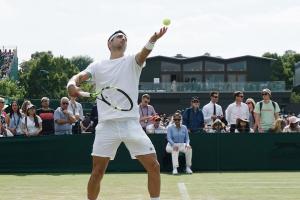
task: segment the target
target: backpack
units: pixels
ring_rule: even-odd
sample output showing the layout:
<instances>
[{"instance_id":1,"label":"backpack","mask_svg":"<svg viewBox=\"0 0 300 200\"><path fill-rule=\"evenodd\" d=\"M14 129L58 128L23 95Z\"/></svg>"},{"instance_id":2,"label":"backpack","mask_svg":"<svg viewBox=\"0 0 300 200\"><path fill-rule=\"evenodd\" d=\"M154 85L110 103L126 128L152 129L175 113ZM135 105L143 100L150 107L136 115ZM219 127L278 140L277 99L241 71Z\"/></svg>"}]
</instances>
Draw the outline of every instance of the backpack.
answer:
<instances>
[{"instance_id":1,"label":"backpack","mask_svg":"<svg viewBox=\"0 0 300 200\"><path fill-rule=\"evenodd\" d=\"M260 110L260 116L261 114L262 107L263 105L263 101L261 101L259 102ZM273 101L271 101L274 109L274 113L275 115L276 105L274 101Z\"/></svg>"}]
</instances>

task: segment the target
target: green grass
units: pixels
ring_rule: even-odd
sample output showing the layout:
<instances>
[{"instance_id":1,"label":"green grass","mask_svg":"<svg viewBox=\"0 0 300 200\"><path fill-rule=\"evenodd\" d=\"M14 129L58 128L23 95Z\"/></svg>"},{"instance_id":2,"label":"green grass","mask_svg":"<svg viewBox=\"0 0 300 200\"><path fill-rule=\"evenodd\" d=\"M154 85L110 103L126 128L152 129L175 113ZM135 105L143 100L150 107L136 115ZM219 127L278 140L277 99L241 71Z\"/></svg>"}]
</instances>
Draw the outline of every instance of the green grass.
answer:
<instances>
[{"instance_id":1,"label":"green grass","mask_svg":"<svg viewBox=\"0 0 300 200\"><path fill-rule=\"evenodd\" d=\"M281 173L272 172L268 173L196 173L192 175L184 175L174 176L167 174L162 174L162 183L161 200L184 200L179 192L178 183L184 183L186 187L190 200L296 200L300 199L300 172L283 172ZM86 185L89 178L89 174L68 174L58 175L54 174L46 175L33 175L0 175L0 199L7 200L19 199L22 200L51 200L85 200L86 190ZM101 191L101 200L149 200L146 186L147 182L147 174L139 173L141 174L106 174L103 181Z\"/></svg>"}]
</instances>

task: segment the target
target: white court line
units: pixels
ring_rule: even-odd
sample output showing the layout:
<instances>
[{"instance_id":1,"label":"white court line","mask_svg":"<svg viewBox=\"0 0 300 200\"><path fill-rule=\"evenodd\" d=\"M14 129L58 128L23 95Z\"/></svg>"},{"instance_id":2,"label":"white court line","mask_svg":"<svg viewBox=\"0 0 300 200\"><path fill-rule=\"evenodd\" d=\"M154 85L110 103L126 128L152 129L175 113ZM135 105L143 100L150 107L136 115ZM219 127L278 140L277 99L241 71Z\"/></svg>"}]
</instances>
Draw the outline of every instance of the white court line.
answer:
<instances>
[{"instance_id":1,"label":"white court line","mask_svg":"<svg viewBox=\"0 0 300 200\"><path fill-rule=\"evenodd\" d=\"M178 184L179 191L181 195L181 200L191 200L187 191L186 187L184 183L178 183L177 186Z\"/></svg>"}]
</instances>

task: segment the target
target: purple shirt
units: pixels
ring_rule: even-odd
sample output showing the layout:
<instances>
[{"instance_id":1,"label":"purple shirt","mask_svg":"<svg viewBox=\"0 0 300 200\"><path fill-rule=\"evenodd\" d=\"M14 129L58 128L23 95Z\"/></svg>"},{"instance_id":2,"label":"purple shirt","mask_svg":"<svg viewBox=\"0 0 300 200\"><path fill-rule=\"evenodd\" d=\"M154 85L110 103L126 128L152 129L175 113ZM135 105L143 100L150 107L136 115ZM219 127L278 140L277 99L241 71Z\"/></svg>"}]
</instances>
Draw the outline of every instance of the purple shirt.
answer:
<instances>
[{"instance_id":1,"label":"purple shirt","mask_svg":"<svg viewBox=\"0 0 300 200\"><path fill-rule=\"evenodd\" d=\"M142 105L139 105L139 110L140 118L148 116L152 116L157 114L156 113L153 106L149 105L143 107ZM146 126L152 124L152 121L150 120L143 120L141 121L140 119L140 123L143 128L146 128Z\"/></svg>"}]
</instances>

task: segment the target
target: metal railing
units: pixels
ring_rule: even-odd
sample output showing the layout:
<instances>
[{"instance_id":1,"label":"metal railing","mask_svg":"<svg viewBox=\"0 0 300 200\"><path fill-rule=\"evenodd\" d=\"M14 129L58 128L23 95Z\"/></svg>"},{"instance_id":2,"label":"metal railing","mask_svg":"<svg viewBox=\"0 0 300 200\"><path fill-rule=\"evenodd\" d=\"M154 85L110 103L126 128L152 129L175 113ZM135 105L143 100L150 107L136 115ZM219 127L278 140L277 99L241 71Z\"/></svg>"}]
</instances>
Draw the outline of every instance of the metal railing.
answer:
<instances>
[{"instance_id":1,"label":"metal railing","mask_svg":"<svg viewBox=\"0 0 300 200\"><path fill-rule=\"evenodd\" d=\"M287 91L285 85L285 81L274 81L270 82L205 82L185 83L181 82L171 83L157 83L141 82L139 85L139 92L167 92L171 93L180 92L199 92L216 90L217 91L227 92L231 92L239 90L242 91L255 92L260 91L265 88L269 88L273 92L280 92Z\"/></svg>"}]
</instances>

